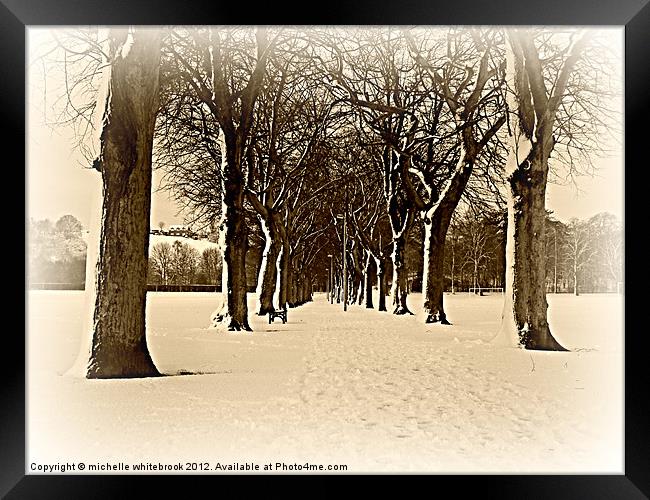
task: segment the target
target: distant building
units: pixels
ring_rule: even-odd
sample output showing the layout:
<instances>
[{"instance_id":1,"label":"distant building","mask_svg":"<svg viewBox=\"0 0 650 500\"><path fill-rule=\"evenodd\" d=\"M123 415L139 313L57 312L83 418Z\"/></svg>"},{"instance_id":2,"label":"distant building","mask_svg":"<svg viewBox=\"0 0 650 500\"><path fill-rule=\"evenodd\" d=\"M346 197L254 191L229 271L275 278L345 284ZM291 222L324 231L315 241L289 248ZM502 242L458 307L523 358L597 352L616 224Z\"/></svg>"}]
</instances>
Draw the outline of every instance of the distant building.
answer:
<instances>
[{"instance_id":1,"label":"distant building","mask_svg":"<svg viewBox=\"0 0 650 500\"><path fill-rule=\"evenodd\" d=\"M165 232L163 230L163 234L171 236L177 236L189 238L196 238L196 233L186 226L184 225L178 224L176 225L170 225Z\"/></svg>"},{"instance_id":2,"label":"distant building","mask_svg":"<svg viewBox=\"0 0 650 500\"><path fill-rule=\"evenodd\" d=\"M174 236L184 236L187 230L187 228L183 225L170 225L165 232L167 235Z\"/></svg>"},{"instance_id":3,"label":"distant building","mask_svg":"<svg viewBox=\"0 0 650 500\"><path fill-rule=\"evenodd\" d=\"M173 236L189 238L197 240L200 239L205 239L208 235L206 231L201 232L197 232L184 225L180 224L175 224L163 229L151 229L150 234L156 235Z\"/></svg>"}]
</instances>

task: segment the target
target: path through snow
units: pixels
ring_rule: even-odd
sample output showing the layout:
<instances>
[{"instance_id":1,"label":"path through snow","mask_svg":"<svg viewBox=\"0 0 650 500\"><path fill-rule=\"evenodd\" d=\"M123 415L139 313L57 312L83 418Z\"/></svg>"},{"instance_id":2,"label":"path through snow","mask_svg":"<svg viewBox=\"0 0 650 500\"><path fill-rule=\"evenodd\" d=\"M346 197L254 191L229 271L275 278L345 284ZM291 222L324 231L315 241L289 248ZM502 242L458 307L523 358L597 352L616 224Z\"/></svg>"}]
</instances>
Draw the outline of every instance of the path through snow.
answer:
<instances>
[{"instance_id":1,"label":"path through snow","mask_svg":"<svg viewBox=\"0 0 650 500\"><path fill-rule=\"evenodd\" d=\"M36 292L29 293L29 431L28 462L84 460L88 463L156 461L168 464L183 461L346 464L350 472L399 471L440 472L552 473L622 472L622 298L616 295L549 296L551 327L561 341L575 350L568 353L529 352L490 345L489 341L498 329L502 302L500 295L481 297L459 294L446 296L452 326L424 325L417 293L408 298L416 316L403 317L352 306L344 313L340 304L329 305L320 293L313 302L289 311L289 322L268 324L265 318L251 317L255 333L218 333L206 327L215 302L215 295L199 293L151 293L148 297L149 342L156 365L166 374L191 372L198 374L151 379L90 381L62 375L73 362L79 345L83 298L80 292ZM621 321L604 325L594 312L604 310Z\"/></svg>"}]
</instances>

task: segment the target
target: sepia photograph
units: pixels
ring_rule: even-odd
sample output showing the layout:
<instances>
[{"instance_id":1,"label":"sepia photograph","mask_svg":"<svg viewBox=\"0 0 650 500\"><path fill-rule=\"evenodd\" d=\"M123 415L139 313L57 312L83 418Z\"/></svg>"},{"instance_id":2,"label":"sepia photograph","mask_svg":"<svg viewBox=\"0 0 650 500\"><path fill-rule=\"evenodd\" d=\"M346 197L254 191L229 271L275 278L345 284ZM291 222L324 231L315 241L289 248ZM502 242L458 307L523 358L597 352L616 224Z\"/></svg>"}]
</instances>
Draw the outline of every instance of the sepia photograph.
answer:
<instances>
[{"instance_id":1,"label":"sepia photograph","mask_svg":"<svg viewBox=\"0 0 650 500\"><path fill-rule=\"evenodd\" d=\"M26 31L26 189L25 474L625 474L624 181L624 26L461 25L301 26L261 25L85 26L27 26Z\"/></svg>"}]
</instances>

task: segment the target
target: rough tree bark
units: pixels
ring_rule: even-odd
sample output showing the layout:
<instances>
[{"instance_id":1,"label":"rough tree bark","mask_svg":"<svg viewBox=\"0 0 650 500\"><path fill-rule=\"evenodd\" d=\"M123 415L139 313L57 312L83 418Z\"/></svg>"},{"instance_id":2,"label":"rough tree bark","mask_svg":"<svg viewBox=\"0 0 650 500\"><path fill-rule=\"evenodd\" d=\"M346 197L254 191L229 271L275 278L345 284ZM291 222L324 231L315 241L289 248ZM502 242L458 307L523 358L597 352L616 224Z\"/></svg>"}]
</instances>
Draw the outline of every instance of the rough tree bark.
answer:
<instances>
[{"instance_id":1,"label":"rough tree bark","mask_svg":"<svg viewBox=\"0 0 650 500\"><path fill-rule=\"evenodd\" d=\"M293 290L292 295L293 303L293 307L298 307L301 303L302 278L302 277L298 272L294 272L293 277Z\"/></svg>"},{"instance_id":2,"label":"rough tree bark","mask_svg":"<svg viewBox=\"0 0 650 500\"><path fill-rule=\"evenodd\" d=\"M424 251L423 286L425 323L440 322L449 325L444 308L443 298L444 286L444 269L445 243L450 223L454 212L465 190L473 171L473 165L484 143L495 133L506 119L502 118L487 132L480 144L473 138L471 130L467 127L463 132L464 146L461 146L461 156L452 177L441 194L439 199L433 206L422 211L425 231L424 242Z\"/></svg>"},{"instance_id":3,"label":"rough tree bark","mask_svg":"<svg viewBox=\"0 0 650 500\"><path fill-rule=\"evenodd\" d=\"M308 302L310 298L309 289L309 283L310 281L307 275L303 274L302 279L302 283L301 302L304 303Z\"/></svg>"},{"instance_id":4,"label":"rough tree bark","mask_svg":"<svg viewBox=\"0 0 650 500\"><path fill-rule=\"evenodd\" d=\"M414 209L409 209L401 228L391 224L393 228L393 251L391 255L393 266L393 278L391 288L391 302L393 309L393 314L399 315L408 314L413 314L408 308L407 304L408 288L408 269L406 263L406 248L409 231L414 219Z\"/></svg>"},{"instance_id":5,"label":"rough tree bark","mask_svg":"<svg viewBox=\"0 0 650 500\"><path fill-rule=\"evenodd\" d=\"M241 155L238 147L232 142L237 142L235 138L226 135L226 161L222 162L222 182L223 188L222 219L219 227L220 245L223 257L222 278L222 288L224 296L222 307L212 315L212 325L216 327L223 325L230 331L253 331L248 322L246 255L248 248L248 229L244 214L244 205L245 191L240 168L241 162Z\"/></svg>"},{"instance_id":6,"label":"rough tree bark","mask_svg":"<svg viewBox=\"0 0 650 500\"><path fill-rule=\"evenodd\" d=\"M545 148L537 148L538 152L531 157L530 167L518 168L509 177L508 209L509 213L507 236L507 246L511 259L507 268L506 295L506 306L509 310L504 310L504 322L511 320L510 328L514 327L518 337L518 343L527 349L550 350L567 350L552 336L547 320L547 305L545 287L545 262L544 229L546 173L540 163L540 152Z\"/></svg>"},{"instance_id":7,"label":"rough tree bark","mask_svg":"<svg viewBox=\"0 0 650 500\"><path fill-rule=\"evenodd\" d=\"M481 143L485 143L498 129L506 121L503 117L497 121L479 144L470 136L471 132L467 127L464 132L466 145L462 149L461 157L453 175L439 199L432 207L428 207L421 212L424 223L425 233L424 237L423 282L424 310L426 323L434 323L438 321L442 324L449 325L445 311L443 298L444 288L444 262L446 237L453 214L465 190L473 171L473 164L482 147Z\"/></svg>"},{"instance_id":8,"label":"rough tree bark","mask_svg":"<svg viewBox=\"0 0 650 500\"><path fill-rule=\"evenodd\" d=\"M146 281L149 241L153 134L158 105L161 34L160 30L138 29L130 33L125 29L111 29L110 34L110 79L101 139L101 153L94 166L102 173L103 197L99 260L97 270L96 293L91 351L86 374L86 378L122 378L160 376L153 362L147 346L145 322L146 294Z\"/></svg>"},{"instance_id":9,"label":"rough tree bark","mask_svg":"<svg viewBox=\"0 0 650 500\"><path fill-rule=\"evenodd\" d=\"M397 190L397 183L395 179L399 178L400 170L395 168L388 198L388 211L393 240L393 250L391 255L393 271L393 276L390 295L394 315L413 314L408 308L407 304L408 288L408 270L406 264L406 251L408 236L414 222L415 208L411 199L406 195ZM384 162L390 165L393 161L392 154L384 156ZM401 162L405 161L402 157Z\"/></svg>"},{"instance_id":10,"label":"rough tree bark","mask_svg":"<svg viewBox=\"0 0 650 500\"><path fill-rule=\"evenodd\" d=\"M425 231L424 240L423 286L425 322L430 323L439 322L446 325L450 324L447 319L443 304L444 280L444 249L447 230L452 213L435 212L434 214L426 213L424 219L424 227ZM448 219L443 222L440 218L444 217Z\"/></svg>"},{"instance_id":11,"label":"rough tree bark","mask_svg":"<svg viewBox=\"0 0 650 500\"><path fill-rule=\"evenodd\" d=\"M287 302L290 308L296 307L296 296L297 278L291 266L287 274L288 278L287 285ZM291 257L289 257L289 265L292 266Z\"/></svg>"},{"instance_id":12,"label":"rough tree bark","mask_svg":"<svg viewBox=\"0 0 650 500\"><path fill-rule=\"evenodd\" d=\"M584 36L571 46L550 96L545 86L541 62L531 31L512 30L509 34L507 61L508 81L510 90L508 103L512 118L510 126L510 150L506 167L508 186L508 218L506 250L506 298L504 306L502 326L496 340L528 349L561 351L566 350L552 335L547 320L547 305L545 287L545 198L549 157L554 146L553 129L556 113L564 94L569 76L586 43Z\"/></svg>"}]
</instances>

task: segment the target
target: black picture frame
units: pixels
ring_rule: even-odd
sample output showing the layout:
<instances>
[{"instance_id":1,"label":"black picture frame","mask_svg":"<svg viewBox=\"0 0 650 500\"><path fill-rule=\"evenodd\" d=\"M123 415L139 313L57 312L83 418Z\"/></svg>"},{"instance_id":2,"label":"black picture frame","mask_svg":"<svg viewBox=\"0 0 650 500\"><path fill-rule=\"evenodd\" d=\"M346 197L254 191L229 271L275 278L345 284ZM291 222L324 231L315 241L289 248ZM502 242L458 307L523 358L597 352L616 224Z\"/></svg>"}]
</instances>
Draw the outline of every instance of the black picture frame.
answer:
<instances>
[{"instance_id":1,"label":"black picture frame","mask_svg":"<svg viewBox=\"0 0 650 500\"><path fill-rule=\"evenodd\" d=\"M647 0L557 0L535 1L507 0L470 0L440 4L423 0L409 0L397 3L386 0L365 0L351 4L337 1L309 11L295 8L285 13L277 3L252 8L249 4L230 3L223 5L205 0L186 2L134 0L112 1L86 0L82 3L75 0L0 0L0 59L5 67L0 82L0 105L3 151L16 153L13 165L6 164L7 170L20 171L15 167L21 162L25 166L25 152L16 148L25 138L25 31L29 25L120 24L394 24L441 25L445 24L520 25L602 25L625 26L625 172L634 171L634 181L625 185L625 230L628 235L645 226L637 219L643 216L643 195L633 191L647 185L641 175L650 166L645 146L649 127L647 123L650 80L650 6ZM473 492L489 498L648 498L650 491L649 419L644 404L648 397L644 322L643 313L633 306L636 291L643 293L641 276L626 272L625 331L625 475L552 476L534 475L510 476L431 476L433 491L444 491L441 484L446 483L458 494ZM110 498L126 496L135 489L168 488L168 477L118 476L25 476L25 345L16 328L6 328L3 340L3 363L9 363L2 376L0 395L0 495L9 498L78 498ZM645 244L626 244L625 269L631 269L647 254ZM20 308L20 296L12 289L5 307L12 316ZM210 478L192 476L193 489ZM606 312L598 312L607 321ZM23 308L28 307L25 294Z\"/></svg>"}]
</instances>

